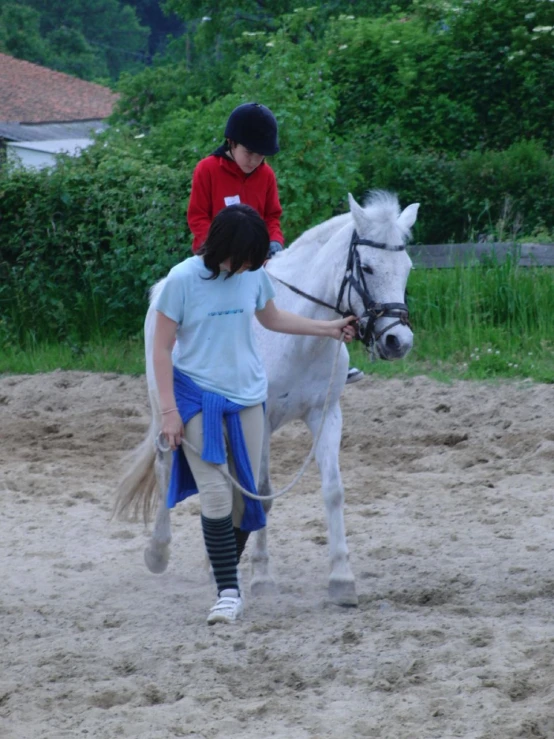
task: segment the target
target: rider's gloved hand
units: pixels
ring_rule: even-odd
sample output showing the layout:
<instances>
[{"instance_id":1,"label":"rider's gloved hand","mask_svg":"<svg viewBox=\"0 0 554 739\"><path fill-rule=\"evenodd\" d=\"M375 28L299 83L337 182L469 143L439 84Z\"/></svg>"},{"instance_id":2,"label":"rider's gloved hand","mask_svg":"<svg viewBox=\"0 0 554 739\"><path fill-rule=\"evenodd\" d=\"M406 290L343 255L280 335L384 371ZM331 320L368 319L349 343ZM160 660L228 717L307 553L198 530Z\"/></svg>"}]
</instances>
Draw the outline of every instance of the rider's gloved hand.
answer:
<instances>
[{"instance_id":1,"label":"rider's gloved hand","mask_svg":"<svg viewBox=\"0 0 554 739\"><path fill-rule=\"evenodd\" d=\"M268 253L268 258L270 258L276 254L278 252L283 250L283 245L280 243L276 241L270 241Z\"/></svg>"}]
</instances>

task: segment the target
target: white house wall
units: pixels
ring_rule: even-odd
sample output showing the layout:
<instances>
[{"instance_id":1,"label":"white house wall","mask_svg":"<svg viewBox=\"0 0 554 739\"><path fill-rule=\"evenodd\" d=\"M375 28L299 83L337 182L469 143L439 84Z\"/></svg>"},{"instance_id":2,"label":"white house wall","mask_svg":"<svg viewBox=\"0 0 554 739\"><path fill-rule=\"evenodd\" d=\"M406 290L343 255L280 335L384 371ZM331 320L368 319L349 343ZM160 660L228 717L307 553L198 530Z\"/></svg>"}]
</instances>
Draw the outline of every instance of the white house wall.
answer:
<instances>
[{"instance_id":1,"label":"white house wall","mask_svg":"<svg viewBox=\"0 0 554 739\"><path fill-rule=\"evenodd\" d=\"M33 150L16 148L7 144L7 160L9 165L16 166L22 166L27 169L42 169L42 168L56 165L56 155L50 153Z\"/></svg>"},{"instance_id":2,"label":"white house wall","mask_svg":"<svg viewBox=\"0 0 554 739\"><path fill-rule=\"evenodd\" d=\"M44 141L6 142L7 162L13 166L22 166L26 168L42 168L56 165L57 155L64 154L71 156L77 156L94 142L90 139L79 139L54 140Z\"/></svg>"}]
</instances>

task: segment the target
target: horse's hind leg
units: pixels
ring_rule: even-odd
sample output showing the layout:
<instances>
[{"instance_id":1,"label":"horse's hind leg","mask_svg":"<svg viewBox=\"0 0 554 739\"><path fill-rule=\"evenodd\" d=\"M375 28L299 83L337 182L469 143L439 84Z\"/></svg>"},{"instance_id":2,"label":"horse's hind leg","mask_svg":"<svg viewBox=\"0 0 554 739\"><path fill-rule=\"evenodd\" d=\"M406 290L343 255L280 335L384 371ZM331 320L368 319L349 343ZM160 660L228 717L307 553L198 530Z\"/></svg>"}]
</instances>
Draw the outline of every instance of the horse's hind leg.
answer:
<instances>
[{"instance_id":1,"label":"horse's hind leg","mask_svg":"<svg viewBox=\"0 0 554 739\"><path fill-rule=\"evenodd\" d=\"M270 572L269 565L269 557L267 541L267 526L253 534L254 545L251 551L252 573L250 586L252 595L259 595L274 594L277 590L277 586ZM269 431L266 424L258 485L258 492L260 496L271 495L271 488L269 476ZM272 501L266 501L262 503L267 516L272 506Z\"/></svg>"},{"instance_id":2,"label":"horse's hind leg","mask_svg":"<svg viewBox=\"0 0 554 739\"><path fill-rule=\"evenodd\" d=\"M262 595L275 594L278 590L277 585L269 570L269 557L267 543L267 527L255 532L254 541L254 545L251 556L252 560L252 573L250 587L252 594L256 596Z\"/></svg>"},{"instance_id":3,"label":"horse's hind leg","mask_svg":"<svg viewBox=\"0 0 554 739\"><path fill-rule=\"evenodd\" d=\"M354 578L350 565L344 522L344 490L341 479L339 463L339 454L342 426L342 417L339 403L337 402L329 407L316 451L316 458L322 479L322 492L327 514L330 565L329 586L329 595L332 602L346 606L353 606L358 604ZM321 409L313 409L305 420L314 436L318 432L321 421Z\"/></svg>"},{"instance_id":4,"label":"horse's hind leg","mask_svg":"<svg viewBox=\"0 0 554 739\"><path fill-rule=\"evenodd\" d=\"M152 535L149 543L145 550L144 555L146 565L150 571L156 574L164 572L167 567L169 559L169 546L171 539L170 512L167 507L165 498L168 486L171 460L171 455L167 453L163 454L157 450L155 461L156 476L159 494L159 501Z\"/></svg>"}]
</instances>

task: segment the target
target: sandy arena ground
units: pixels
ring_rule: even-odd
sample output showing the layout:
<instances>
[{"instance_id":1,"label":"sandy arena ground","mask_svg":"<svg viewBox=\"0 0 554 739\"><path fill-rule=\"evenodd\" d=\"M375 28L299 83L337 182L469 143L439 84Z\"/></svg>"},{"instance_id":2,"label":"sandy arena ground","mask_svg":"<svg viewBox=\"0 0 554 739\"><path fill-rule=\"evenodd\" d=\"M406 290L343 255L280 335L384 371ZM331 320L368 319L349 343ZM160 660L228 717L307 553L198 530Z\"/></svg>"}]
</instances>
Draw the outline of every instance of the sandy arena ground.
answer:
<instances>
[{"instance_id":1,"label":"sandy arena ground","mask_svg":"<svg viewBox=\"0 0 554 739\"><path fill-rule=\"evenodd\" d=\"M330 605L326 597L327 553L324 513L315 466L306 474L298 489L276 503L270 518L270 543L280 595L264 599L248 598L244 619L236 625L208 627L204 621L215 596L205 573L197 500L189 501L174 512L172 558L164 575L150 575L142 562L147 533L141 525L109 521L113 490L121 470L120 456L140 441L148 420L144 378L57 371L48 375L0 377L0 554L2 581L0 596L0 736L4 739L128 738L247 739L336 739L366 737L386 739L552 739L554 735L554 387L528 383L492 385L460 382L445 386L424 378L390 381L366 379L345 389L342 467L346 492L346 523L361 605L353 610ZM275 436L272 460L275 485L282 486L295 473L310 445L304 427L294 424ZM248 554L243 573L248 580Z\"/></svg>"}]
</instances>

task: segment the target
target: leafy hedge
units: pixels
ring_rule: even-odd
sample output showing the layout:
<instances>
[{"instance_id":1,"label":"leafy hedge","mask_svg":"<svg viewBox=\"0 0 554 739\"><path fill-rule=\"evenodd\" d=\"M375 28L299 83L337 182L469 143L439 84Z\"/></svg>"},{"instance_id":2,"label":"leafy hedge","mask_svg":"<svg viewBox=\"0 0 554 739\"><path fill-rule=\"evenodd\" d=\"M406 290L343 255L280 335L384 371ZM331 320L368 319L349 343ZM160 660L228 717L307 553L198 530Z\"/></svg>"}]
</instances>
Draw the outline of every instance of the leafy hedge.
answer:
<instances>
[{"instance_id":1,"label":"leafy hedge","mask_svg":"<svg viewBox=\"0 0 554 739\"><path fill-rule=\"evenodd\" d=\"M98 150L77 160L65 160L55 169L38 172L16 171L0 180L2 215L0 222L0 340L22 342L28 339L83 342L106 332L127 335L139 331L145 312L148 288L188 253L190 238L185 227L184 204L188 196L189 179L180 172L144 159L105 157Z\"/></svg>"},{"instance_id":2,"label":"leafy hedge","mask_svg":"<svg viewBox=\"0 0 554 739\"><path fill-rule=\"evenodd\" d=\"M407 149L389 147L368 142L360 162L361 179L372 187L390 189L399 193L403 202L421 202L420 216L414 230L415 240L421 243L444 243L476 240L482 233L498 240L520 238L552 239L554 231L554 211L551 206L554 201L554 158L539 142L527 141L514 144L504 151L466 152L457 157L433 152L414 152Z\"/></svg>"},{"instance_id":3,"label":"leafy hedge","mask_svg":"<svg viewBox=\"0 0 554 739\"><path fill-rule=\"evenodd\" d=\"M554 146L554 3L541 0L486 0L461 4L446 2L414 2L414 11L384 18L341 18L330 27L326 40L333 78L339 97L338 130L345 134L363 124L375 137L407 145L416 150L437 150L453 153L476 149L504 149L520 139L541 139L550 151Z\"/></svg>"}]
</instances>

